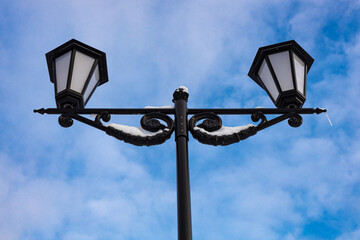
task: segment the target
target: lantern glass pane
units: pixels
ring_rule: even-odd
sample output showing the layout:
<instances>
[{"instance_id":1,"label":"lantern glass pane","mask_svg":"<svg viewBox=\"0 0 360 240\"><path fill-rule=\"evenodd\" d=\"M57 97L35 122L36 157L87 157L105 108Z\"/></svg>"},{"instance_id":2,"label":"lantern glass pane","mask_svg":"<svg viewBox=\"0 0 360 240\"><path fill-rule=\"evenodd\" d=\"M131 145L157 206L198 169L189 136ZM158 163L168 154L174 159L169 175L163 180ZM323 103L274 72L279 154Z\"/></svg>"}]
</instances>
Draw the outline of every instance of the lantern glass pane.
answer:
<instances>
[{"instance_id":1,"label":"lantern glass pane","mask_svg":"<svg viewBox=\"0 0 360 240\"><path fill-rule=\"evenodd\" d=\"M294 87L291 70L290 59L289 51L285 51L269 55L269 57L270 61L280 85L282 91L285 91L294 89Z\"/></svg>"},{"instance_id":2,"label":"lantern glass pane","mask_svg":"<svg viewBox=\"0 0 360 240\"><path fill-rule=\"evenodd\" d=\"M293 54L294 66L296 78L297 88L302 94L304 94L305 86L305 65L303 61L295 54Z\"/></svg>"},{"instance_id":3,"label":"lantern glass pane","mask_svg":"<svg viewBox=\"0 0 360 240\"><path fill-rule=\"evenodd\" d=\"M70 88L75 91L79 93L81 93L83 89L87 79L89 75L95 59L84 54L76 50L75 55L75 59L73 67L73 71L72 76Z\"/></svg>"},{"instance_id":4,"label":"lantern glass pane","mask_svg":"<svg viewBox=\"0 0 360 240\"><path fill-rule=\"evenodd\" d=\"M55 59L55 63L56 81L56 87L57 93L58 93L66 89L69 71L70 62L71 56L71 50L63 55Z\"/></svg>"},{"instance_id":5,"label":"lantern glass pane","mask_svg":"<svg viewBox=\"0 0 360 240\"><path fill-rule=\"evenodd\" d=\"M271 73L267 64L265 60L263 60L262 64L259 70L258 75L268 91L271 95L271 96L274 100L274 102L277 98L279 94L278 90L272 77Z\"/></svg>"},{"instance_id":6,"label":"lantern glass pane","mask_svg":"<svg viewBox=\"0 0 360 240\"><path fill-rule=\"evenodd\" d=\"M100 77L98 65L97 65L93 74L94 75L92 75L86 90L85 89L84 98L84 103L86 103L90 95L95 87L97 86L100 79Z\"/></svg>"}]
</instances>

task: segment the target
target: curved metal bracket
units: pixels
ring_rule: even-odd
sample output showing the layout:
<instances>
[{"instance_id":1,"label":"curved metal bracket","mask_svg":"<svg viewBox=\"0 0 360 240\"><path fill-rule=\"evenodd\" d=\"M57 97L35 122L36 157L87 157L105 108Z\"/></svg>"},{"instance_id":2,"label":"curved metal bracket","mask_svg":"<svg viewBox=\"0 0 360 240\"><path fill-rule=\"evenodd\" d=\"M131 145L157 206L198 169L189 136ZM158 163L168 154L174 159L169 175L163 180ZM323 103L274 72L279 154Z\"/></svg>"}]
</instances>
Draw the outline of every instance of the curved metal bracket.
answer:
<instances>
[{"instance_id":1,"label":"curved metal bracket","mask_svg":"<svg viewBox=\"0 0 360 240\"><path fill-rule=\"evenodd\" d=\"M229 131L221 131L219 130L226 128L222 126L222 122L221 118L217 115L209 112L210 113L205 113L195 114L189 121L189 128L191 133L195 139L202 143L216 146L219 145L223 145L223 146L238 142L256 134L257 130L255 126L253 125L244 126L244 127L233 128ZM197 122L204 119L205 119L200 125L196 125Z\"/></svg>"},{"instance_id":2,"label":"curved metal bracket","mask_svg":"<svg viewBox=\"0 0 360 240\"><path fill-rule=\"evenodd\" d=\"M135 127L131 127L117 124L104 125L101 121L107 122L111 120L111 115L107 112L104 111L96 115L95 120L91 120L77 114L64 114L60 115L59 120L59 124L63 127L68 127L72 126L74 119L91 126L99 129L105 132L109 135L128 143L139 146L148 146L161 144L170 138L174 130L174 121L170 117L165 114L156 112L150 113L145 114L140 120L141 128L137 128L141 134L136 134L136 132L132 131ZM167 124L165 125L160 123L159 119L163 121Z\"/></svg>"},{"instance_id":3,"label":"curved metal bracket","mask_svg":"<svg viewBox=\"0 0 360 240\"><path fill-rule=\"evenodd\" d=\"M107 134L125 142L130 143L134 145L141 146L148 146L161 144L170 138L174 130L174 121L170 117L165 114L159 113L150 113L144 115L141 120L141 127L145 130L150 132L147 134L136 135L136 134L111 126L106 126L106 132ZM168 125L166 126L160 123L158 119L163 120Z\"/></svg>"},{"instance_id":4,"label":"curved metal bracket","mask_svg":"<svg viewBox=\"0 0 360 240\"><path fill-rule=\"evenodd\" d=\"M252 120L255 122L259 121L261 118L261 122L256 126L257 131L259 131L269 127L287 119L289 119L288 124L292 127L298 127L302 124L303 120L301 116L297 113L295 112L291 112L283 114L282 115L277 117L270 120L267 120L266 116L260 111L256 112L251 115Z\"/></svg>"},{"instance_id":5,"label":"curved metal bracket","mask_svg":"<svg viewBox=\"0 0 360 240\"><path fill-rule=\"evenodd\" d=\"M220 117L216 114L210 112L206 113L202 113L196 114L189 120L189 128L191 133L195 139L202 143L215 146L220 145L229 145L238 142L256 134L257 132L280 122L289 118L288 123L291 127L299 127L302 123L302 118L299 114L294 112L290 112L269 120L268 121L266 117L260 110L251 114L251 118L253 122L258 122L260 119L260 123L256 126L251 124L245 126L231 127L226 127L222 126L222 121ZM196 125L198 121L205 119L201 124Z\"/></svg>"},{"instance_id":6,"label":"curved metal bracket","mask_svg":"<svg viewBox=\"0 0 360 240\"><path fill-rule=\"evenodd\" d=\"M144 145L149 146L163 143L170 138L175 129L174 124L174 120L169 117L168 114L174 114L174 109L168 109L158 108L156 109L39 109L33 111L42 114L61 114L59 118L59 124L64 127L69 127L73 125L73 119L77 120L91 126L97 128L118 139L135 145L142 146ZM262 130L287 119L288 123L291 127L299 127L302 123L302 118L299 114L319 114L327 110L319 108L314 109L310 108L302 109L274 109L258 108L256 109L188 109L187 114L193 114L193 117L188 121L189 129L194 138L204 144L217 145L227 145L238 142L251 136ZM143 130L150 131L145 133L137 134L114 127L114 125L104 125L102 121L107 122L111 119L111 114L123 115L128 114L139 114L143 115L140 122ZM223 127L221 118L217 115L251 115L252 121L256 122L261 121L256 125L251 125L236 127ZM95 120L91 120L78 114L96 114ZM275 114L281 116L268 120L265 115L273 115ZM161 124L159 120L165 121L166 125ZM196 125L200 120L204 120L201 124Z\"/></svg>"}]
</instances>

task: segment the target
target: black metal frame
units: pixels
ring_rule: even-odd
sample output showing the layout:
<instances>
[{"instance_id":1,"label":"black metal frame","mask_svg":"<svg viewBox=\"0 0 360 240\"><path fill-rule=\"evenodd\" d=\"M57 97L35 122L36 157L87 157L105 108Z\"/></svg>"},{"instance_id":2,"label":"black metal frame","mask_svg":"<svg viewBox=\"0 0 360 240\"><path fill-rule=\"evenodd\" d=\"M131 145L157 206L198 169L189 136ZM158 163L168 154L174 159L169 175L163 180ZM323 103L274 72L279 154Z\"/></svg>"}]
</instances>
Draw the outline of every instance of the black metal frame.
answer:
<instances>
[{"instance_id":1,"label":"black metal frame","mask_svg":"<svg viewBox=\"0 0 360 240\"><path fill-rule=\"evenodd\" d=\"M59 124L64 127L70 127L73 123L73 119L99 129L116 138L125 142L140 146L148 146L161 144L170 138L175 129L180 127L177 119L173 120L167 115L176 115L176 108L119 108L111 109L107 108L101 109L97 108L81 109L67 109L51 108L43 109L34 110L34 112L42 114L60 114L59 120ZM285 120L289 118L289 125L293 127L297 127L301 125L302 121L300 114L319 114L327 111L325 109L315 108L286 109L268 108L249 108L217 109L190 109L186 107L183 114L185 121L183 124L187 126L194 138L203 143L216 146L219 145L227 145L238 142L250 136L254 135L259 131ZM158 134L144 137L140 136L134 136L110 126L105 126L101 121L108 122L112 115L143 115L140 121L141 127L146 130L152 132L159 132ZM219 136L210 134L222 128L222 121L219 115L250 115L253 122L257 122L261 120L258 125L251 126L247 129L228 135ZM95 120L93 120L80 116L84 114L96 114ZM185 97L187 95L179 89L174 93L174 100L175 106L177 101L175 97L180 91ZM280 115L270 120L264 115ZM177 132L184 132L188 139L188 134L186 129L182 129ZM166 125L161 124L159 120L165 121ZM205 120L200 124L196 125L200 120ZM188 120L187 115L194 115ZM202 131L197 128L203 129Z\"/></svg>"},{"instance_id":2,"label":"black metal frame","mask_svg":"<svg viewBox=\"0 0 360 240\"><path fill-rule=\"evenodd\" d=\"M173 95L174 108L140 108L92 109L59 109L51 108L34 110L34 112L42 114L60 114L59 119L59 124L63 127L71 127L74 119L103 131L109 135L128 143L139 146L148 146L161 144L170 138L175 130L175 135L177 158L177 193L178 215L178 240L192 240L191 209L189 171L188 148L189 131L195 139L202 143L216 146L233 144L249 137L266 128L288 119L288 122L291 127L299 127L302 123L302 118L299 114L319 114L327 111L321 108L285 109L249 108L251 109L190 109L187 107L188 93L182 88L178 88ZM143 129L156 133L155 135L147 136L136 136L103 124L102 121L107 122L111 119L111 115L143 115L140 122ZM242 130L226 135L215 135L211 134L218 130L222 127L222 121L219 115L250 115L253 122L259 122L259 124L250 126ZM94 120L80 116L83 114L97 114ZM266 115L280 115L269 120L267 119ZM173 119L167 115L175 115ZM166 126L162 124L159 120L165 122ZM188 120L189 114L193 116ZM201 124L196 123L203 120Z\"/></svg>"},{"instance_id":3,"label":"black metal frame","mask_svg":"<svg viewBox=\"0 0 360 240\"><path fill-rule=\"evenodd\" d=\"M139 108L103 109L64 109L50 108L46 109L42 108L33 111L42 114L51 114L60 115L59 120L59 124L63 127L69 127L73 125L73 119L99 129L116 138L125 142L140 146L148 146L161 144L170 138L175 129L176 122L167 115L176 115L175 108ZM205 144L217 146L218 145L227 145L238 142L251 136L262 130L287 119L290 126L295 127L299 127L302 122L301 114L319 114L327 111L321 108L281 109L272 108L232 109L202 109L186 108L186 116L193 115L186 123L188 129L195 139ZM158 134L144 137L138 136L134 136L110 126L106 126L102 122L108 122L112 115L143 115L140 121L141 127L150 132L159 132ZM245 130L235 133L235 135L223 136L211 135L210 133L214 132L222 127L222 121L219 115L250 115L253 122L257 122L261 120L259 124L252 126ZM80 116L84 114L86 115L93 114L97 115L94 120ZM268 120L266 115L281 115ZM161 124L159 120L164 121L167 125ZM204 120L201 124L197 124L200 120ZM203 131L196 129L201 127Z\"/></svg>"}]
</instances>

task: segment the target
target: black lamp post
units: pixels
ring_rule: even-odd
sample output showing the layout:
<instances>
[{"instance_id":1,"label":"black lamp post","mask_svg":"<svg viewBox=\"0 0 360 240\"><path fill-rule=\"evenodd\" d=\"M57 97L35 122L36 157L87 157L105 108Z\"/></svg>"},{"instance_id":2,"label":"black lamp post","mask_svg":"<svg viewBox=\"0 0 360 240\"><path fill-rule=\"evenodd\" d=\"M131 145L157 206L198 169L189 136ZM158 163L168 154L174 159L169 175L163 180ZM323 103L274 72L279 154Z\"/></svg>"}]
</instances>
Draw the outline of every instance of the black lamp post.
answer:
<instances>
[{"instance_id":1,"label":"black lamp post","mask_svg":"<svg viewBox=\"0 0 360 240\"><path fill-rule=\"evenodd\" d=\"M326 112L325 109L301 108L306 99L306 76L314 60L294 40L260 48L250 69L249 76L267 92L277 108L225 109L190 109L186 107L189 95L185 87L178 88L173 95L174 108L146 108L142 109L124 108L111 109L107 108L88 109L84 108L96 87L108 81L105 53L84 44L76 40L71 40L46 54L50 77L55 86L55 96L57 108L39 109L33 111L42 114L60 114L59 122L62 127L71 127L74 119L103 131L109 135L125 142L140 146L161 144L171 137L175 130L177 172L178 235L178 240L191 240L192 236L188 150L189 131L194 138L202 143L212 145L228 145L245 139L268 127L287 119L290 126L297 127L303 123L300 114L310 114ZM111 114L136 114L143 115L140 122L142 128L149 132L144 134L139 134L114 124L104 125L102 121L106 122L110 120ZM222 121L219 115L250 115L253 122L261 121L256 125L251 125L229 128L222 127ZM80 116L84 114L96 114L95 120ZM279 115L269 120L265 115ZM196 125L200 120L205 120L200 124ZM173 119L167 115L175 115ZM166 125L162 124L159 120L163 121ZM193 116L188 120L189 115Z\"/></svg>"}]
</instances>

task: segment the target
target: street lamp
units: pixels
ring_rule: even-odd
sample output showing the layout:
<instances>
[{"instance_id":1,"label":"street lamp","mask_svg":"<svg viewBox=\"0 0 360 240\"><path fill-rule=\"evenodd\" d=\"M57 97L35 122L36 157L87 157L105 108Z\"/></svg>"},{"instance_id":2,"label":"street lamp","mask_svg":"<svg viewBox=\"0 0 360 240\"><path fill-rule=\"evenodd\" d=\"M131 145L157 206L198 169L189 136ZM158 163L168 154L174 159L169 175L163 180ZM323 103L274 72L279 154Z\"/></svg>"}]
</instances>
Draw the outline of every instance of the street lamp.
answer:
<instances>
[{"instance_id":1,"label":"street lamp","mask_svg":"<svg viewBox=\"0 0 360 240\"><path fill-rule=\"evenodd\" d=\"M307 72L309 71L314 60L304 49L293 40L260 48L257 53L249 72L249 76L266 91L274 103L279 108L301 108L306 99L306 80Z\"/></svg>"},{"instance_id":2,"label":"street lamp","mask_svg":"<svg viewBox=\"0 0 360 240\"><path fill-rule=\"evenodd\" d=\"M84 108L84 107L90 98L96 87L108 81L108 79L105 53L98 50L76 40L74 38L46 54L47 63L51 82L54 82L56 103L58 108Z\"/></svg>"},{"instance_id":3,"label":"street lamp","mask_svg":"<svg viewBox=\"0 0 360 240\"><path fill-rule=\"evenodd\" d=\"M217 146L233 144L249 137L266 128L285 120L293 127L298 127L303 123L300 114L310 114L326 112L326 109L302 108L306 98L306 76L314 60L294 40L260 48L250 69L249 76L267 92L277 108L247 108L225 109L188 109L187 104L189 95L186 87L179 87L173 94L174 108L143 108L139 109L129 108L84 108L96 87L108 81L105 54L102 52L76 40L71 40L46 54L51 81L55 84L55 97L58 108L39 109L33 111L42 114L59 114L59 124L64 127L71 127L74 119L103 131L109 135L128 143L139 146L149 146L163 143L175 132L176 150L178 225L178 240L192 240L189 170L188 149L189 132L201 143ZM135 114L142 115L140 131L134 131L134 128L116 124L103 124L110 120L112 114L117 115ZM222 127L222 121L219 115L250 115L253 122L260 122L256 125L250 124L245 126L231 127ZM95 119L85 118L84 114L96 114ZM269 120L265 115L279 115ZM196 124L202 120L202 124ZM189 114L193 117L188 119ZM173 115L174 119L168 116ZM160 120L167 125L162 124Z\"/></svg>"}]
</instances>

